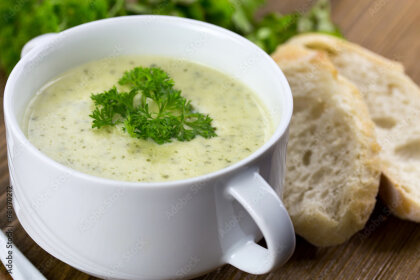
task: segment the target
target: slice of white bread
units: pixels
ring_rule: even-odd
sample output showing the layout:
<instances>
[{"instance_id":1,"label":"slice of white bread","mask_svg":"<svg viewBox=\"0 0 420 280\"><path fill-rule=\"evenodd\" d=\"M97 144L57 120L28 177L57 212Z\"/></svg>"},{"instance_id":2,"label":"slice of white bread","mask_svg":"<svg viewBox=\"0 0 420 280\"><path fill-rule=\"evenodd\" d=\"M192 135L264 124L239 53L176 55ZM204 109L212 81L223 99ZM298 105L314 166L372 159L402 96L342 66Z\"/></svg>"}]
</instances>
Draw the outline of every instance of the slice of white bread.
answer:
<instances>
[{"instance_id":1,"label":"slice of white bread","mask_svg":"<svg viewBox=\"0 0 420 280\"><path fill-rule=\"evenodd\" d=\"M365 225L374 207L378 190L380 174L377 157L379 149L374 133L374 127L362 98L356 87L339 75L325 54L299 47L280 46L272 56L286 75L292 90L294 102L294 112L290 127L290 135L287 154L287 169L284 193L284 203L289 212L297 233L316 246L331 246L344 242Z\"/></svg>"},{"instance_id":2,"label":"slice of white bread","mask_svg":"<svg viewBox=\"0 0 420 280\"><path fill-rule=\"evenodd\" d=\"M377 139L382 148L380 156L384 177L380 189L380 195L393 213L398 217L420 223L420 89L405 73L402 65L382 57L353 43L332 36L317 34L309 34L295 37L287 44L303 46L307 48L324 51L329 57L341 75L353 82L360 90L368 106L369 112L375 124Z\"/></svg>"}]
</instances>

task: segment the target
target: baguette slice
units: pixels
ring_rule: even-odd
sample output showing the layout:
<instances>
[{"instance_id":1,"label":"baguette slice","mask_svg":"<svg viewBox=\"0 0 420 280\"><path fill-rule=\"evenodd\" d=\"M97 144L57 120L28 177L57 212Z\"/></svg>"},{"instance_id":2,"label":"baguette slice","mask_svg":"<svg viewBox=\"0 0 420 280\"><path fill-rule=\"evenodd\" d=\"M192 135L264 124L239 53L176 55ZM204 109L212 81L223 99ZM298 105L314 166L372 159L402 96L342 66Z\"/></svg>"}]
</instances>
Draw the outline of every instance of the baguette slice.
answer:
<instances>
[{"instance_id":1,"label":"baguette slice","mask_svg":"<svg viewBox=\"0 0 420 280\"><path fill-rule=\"evenodd\" d=\"M289 42L289 44L304 46L311 49L322 50L327 54L340 73L354 83L360 90L367 104L371 116L375 124L378 141L382 148L380 155L382 170L384 177L380 189L380 195L393 213L403 219L420 222L420 89L405 73L402 65L384 58L350 42L327 35L310 34L296 37Z\"/></svg>"},{"instance_id":2,"label":"baguette slice","mask_svg":"<svg viewBox=\"0 0 420 280\"><path fill-rule=\"evenodd\" d=\"M292 90L294 101L294 114L291 122L287 158L287 169L284 193L284 203L289 212L297 233L316 246L331 246L344 242L365 225L374 207L378 190L380 173L377 158L379 147L375 140L374 129L366 107L357 88L338 74L326 55L321 52L308 50L302 47L281 46L272 56L286 75Z\"/></svg>"}]
</instances>

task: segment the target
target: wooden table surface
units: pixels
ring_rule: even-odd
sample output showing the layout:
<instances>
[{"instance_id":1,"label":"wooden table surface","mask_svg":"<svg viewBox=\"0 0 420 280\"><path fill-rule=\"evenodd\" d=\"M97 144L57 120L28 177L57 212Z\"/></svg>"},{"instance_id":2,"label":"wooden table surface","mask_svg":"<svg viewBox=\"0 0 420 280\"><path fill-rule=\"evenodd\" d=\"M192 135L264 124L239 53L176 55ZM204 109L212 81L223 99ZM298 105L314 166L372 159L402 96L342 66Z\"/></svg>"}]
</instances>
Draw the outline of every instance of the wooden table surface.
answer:
<instances>
[{"instance_id":1,"label":"wooden table surface","mask_svg":"<svg viewBox=\"0 0 420 280\"><path fill-rule=\"evenodd\" d=\"M316 248L298 237L296 250L290 261L276 272L261 276L255 276L240 271L228 265L198 279L202 280L253 279L265 280L286 279L420 279L420 224L403 221L391 216L383 204L379 200L376 208L365 228L343 245L329 248ZM385 56L402 62L405 66L408 74L416 83L420 85L420 1L412 0L399 1L395 0L333 0L333 19L341 28L346 38ZM14 228L14 243L41 272L49 279L95 279L59 261L40 248L26 233L16 218L11 224ZM7 226L6 211L6 188L9 183L6 154L5 132L3 118L3 107L1 98L0 128L0 226L3 230ZM276 0L269 2L264 11L277 11L286 13L295 10L302 11L307 9L313 1L303 0L296 1ZM4 267L0 265L0 279L11 279ZM4 87L6 77L1 75L0 88Z\"/></svg>"}]
</instances>

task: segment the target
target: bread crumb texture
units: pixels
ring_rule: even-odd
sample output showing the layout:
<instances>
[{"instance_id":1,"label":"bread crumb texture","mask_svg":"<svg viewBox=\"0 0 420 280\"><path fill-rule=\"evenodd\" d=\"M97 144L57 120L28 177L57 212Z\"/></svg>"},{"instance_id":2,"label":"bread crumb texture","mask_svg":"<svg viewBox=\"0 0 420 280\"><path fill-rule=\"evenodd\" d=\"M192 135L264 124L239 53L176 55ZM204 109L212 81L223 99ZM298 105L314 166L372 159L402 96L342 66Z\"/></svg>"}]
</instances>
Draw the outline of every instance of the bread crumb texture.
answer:
<instances>
[{"instance_id":1,"label":"bread crumb texture","mask_svg":"<svg viewBox=\"0 0 420 280\"><path fill-rule=\"evenodd\" d=\"M339 73L354 83L360 90L374 122L378 141L383 150L380 152L381 168L384 175L380 190L381 196L394 214L398 217L420 223L420 89L404 72L403 66L399 63L389 60L359 46L344 40L325 35L315 34L296 36L288 44L322 51L329 57Z\"/></svg>"},{"instance_id":2,"label":"bread crumb texture","mask_svg":"<svg viewBox=\"0 0 420 280\"><path fill-rule=\"evenodd\" d=\"M294 102L294 112L291 123L287 157L287 172L284 193L284 202L290 214L297 233L316 246L330 246L340 244L364 227L374 207L378 190L380 172L377 156L380 148L375 139L374 127L362 98L356 87L338 74L336 69L323 52L309 50L303 47L285 45L278 48L272 56L286 75L292 90Z\"/></svg>"}]
</instances>

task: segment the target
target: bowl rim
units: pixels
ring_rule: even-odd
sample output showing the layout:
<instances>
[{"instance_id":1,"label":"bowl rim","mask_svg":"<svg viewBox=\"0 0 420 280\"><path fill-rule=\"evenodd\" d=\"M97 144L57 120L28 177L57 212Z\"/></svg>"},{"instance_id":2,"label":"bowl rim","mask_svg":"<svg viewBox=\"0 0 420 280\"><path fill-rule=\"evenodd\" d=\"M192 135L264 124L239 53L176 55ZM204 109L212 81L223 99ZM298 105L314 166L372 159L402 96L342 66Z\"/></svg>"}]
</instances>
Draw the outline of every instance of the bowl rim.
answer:
<instances>
[{"instance_id":1,"label":"bowl rim","mask_svg":"<svg viewBox=\"0 0 420 280\"><path fill-rule=\"evenodd\" d=\"M224 168L198 176L184 179L169 181L145 182L137 182L118 180L101 177L85 173L64 165L56 161L40 151L30 142L24 134L17 121L13 107L13 94L16 82L26 66L30 60L36 57L44 50L51 47L57 38L54 38L50 41L40 46L36 47L21 59L14 68L8 78L4 92L4 121L8 131L16 137L19 142L38 158L54 168L87 181L92 181L105 185L122 187L127 188L148 188L159 189L167 187L170 188L177 186L192 185L208 181L240 169L246 166L261 156L268 150L274 146L287 131L290 123L293 111L293 100L291 90L286 78L280 68L268 54L252 42L245 38L227 29L208 23L196 20L172 16L154 15L136 15L132 16L123 16L98 20L82 24L63 31L57 34L76 36L78 31L88 26L92 27L106 23L111 24L126 21L137 21L157 20L161 22L182 24L190 26L190 28L199 28L202 30L217 32L230 37L243 45L247 45L250 49L259 54L260 59L264 59L276 74L283 89L282 116L280 121L270 139L248 156L241 160Z\"/></svg>"}]
</instances>

